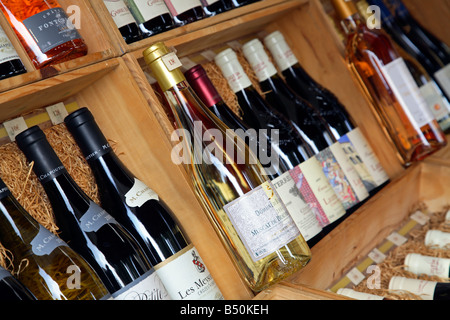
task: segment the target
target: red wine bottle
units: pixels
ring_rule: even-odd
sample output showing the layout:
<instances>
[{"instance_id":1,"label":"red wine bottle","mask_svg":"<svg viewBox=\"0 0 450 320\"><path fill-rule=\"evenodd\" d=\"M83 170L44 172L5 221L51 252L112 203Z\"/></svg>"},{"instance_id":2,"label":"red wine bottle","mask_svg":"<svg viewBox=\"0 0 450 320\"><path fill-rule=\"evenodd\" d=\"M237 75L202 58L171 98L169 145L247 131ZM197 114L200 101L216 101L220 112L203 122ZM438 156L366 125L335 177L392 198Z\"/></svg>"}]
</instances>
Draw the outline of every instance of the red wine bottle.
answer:
<instances>
[{"instance_id":1,"label":"red wine bottle","mask_svg":"<svg viewBox=\"0 0 450 320\"><path fill-rule=\"evenodd\" d=\"M229 10L232 9L232 5L231 0L200 0L201 2L206 15L209 16L213 16L218 14Z\"/></svg>"},{"instance_id":2,"label":"red wine bottle","mask_svg":"<svg viewBox=\"0 0 450 320\"><path fill-rule=\"evenodd\" d=\"M184 234L171 211L155 192L132 174L119 159L112 149L96 122L93 116L87 108L82 108L73 112L65 118L65 123L82 151L93 172L97 183L102 206L135 237L150 260L172 299L224 299L195 248ZM208 287L199 287L194 284L199 281L203 283L208 283ZM192 263L192 257L196 257L196 263ZM197 269L199 265L203 265L201 269Z\"/></svg>"},{"instance_id":3,"label":"red wine bottle","mask_svg":"<svg viewBox=\"0 0 450 320\"><path fill-rule=\"evenodd\" d=\"M205 13L202 6L200 0L164 0L164 1L168 8L173 18L176 25L180 26L200 20L205 17Z\"/></svg>"},{"instance_id":4,"label":"red wine bottle","mask_svg":"<svg viewBox=\"0 0 450 320\"><path fill-rule=\"evenodd\" d=\"M114 299L132 299L141 298L145 294L150 294L152 298L159 298L155 295L167 295L163 287L159 287L159 280L155 275L149 262L134 238L107 212L86 195L69 174L48 141L43 131L36 125L16 135L16 142L28 160L34 162L33 170L45 191L53 210L60 237L84 258L94 269L110 292Z\"/></svg>"},{"instance_id":5,"label":"red wine bottle","mask_svg":"<svg viewBox=\"0 0 450 320\"><path fill-rule=\"evenodd\" d=\"M290 175L289 170L293 168L292 164L288 161L283 160L287 158L277 146L271 146L269 137L263 133L250 134L246 134L250 129L224 102L201 65L196 65L185 72L186 79L207 108L239 136L245 141L246 136L251 140L247 143L250 149L257 150L255 153L260 160L260 152L269 152L265 146L269 147L271 152L276 153L279 162L276 168L268 168L268 172L274 172L268 175L279 194L281 198L285 203L288 210L310 248L314 246L323 237L322 232L322 228L319 223L312 208L315 204L309 204L296 186L294 181ZM265 143L258 143L262 139L266 139ZM252 139L256 140L254 145Z\"/></svg>"},{"instance_id":6,"label":"red wine bottle","mask_svg":"<svg viewBox=\"0 0 450 320\"><path fill-rule=\"evenodd\" d=\"M36 297L31 293L27 287L23 285L20 281L13 277L11 273L2 267L0 265L0 301L25 301L36 300Z\"/></svg>"},{"instance_id":7,"label":"red wine bottle","mask_svg":"<svg viewBox=\"0 0 450 320\"><path fill-rule=\"evenodd\" d=\"M142 35L138 26L135 19L128 8L124 1L120 0L103 0L103 1L125 42L128 44L142 39Z\"/></svg>"},{"instance_id":8,"label":"red wine bottle","mask_svg":"<svg viewBox=\"0 0 450 320\"><path fill-rule=\"evenodd\" d=\"M261 0L231 0L234 7L236 8L244 6L255 2L259 1Z\"/></svg>"},{"instance_id":9,"label":"red wine bottle","mask_svg":"<svg viewBox=\"0 0 450 320\"><path fill-rule=\"evenodd\" d=\"M142 0L124 0L135 18L144 37L149 37L153 35L167 31L171 29L175 26L173 19L170 13L168 8L163 0L156 0L152 1Z\"/></svg>"}]
</instances>

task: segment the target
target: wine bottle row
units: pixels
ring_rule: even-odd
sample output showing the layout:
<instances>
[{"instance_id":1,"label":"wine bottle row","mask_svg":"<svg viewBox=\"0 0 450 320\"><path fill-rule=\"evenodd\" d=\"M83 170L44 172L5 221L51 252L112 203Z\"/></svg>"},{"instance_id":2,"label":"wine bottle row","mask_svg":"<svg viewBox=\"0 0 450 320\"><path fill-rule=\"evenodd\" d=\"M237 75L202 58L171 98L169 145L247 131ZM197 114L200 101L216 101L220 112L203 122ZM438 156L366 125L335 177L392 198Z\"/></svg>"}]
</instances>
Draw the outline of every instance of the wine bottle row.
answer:
<instances>
[{"instance_id":1,"label":"wine bottle row","mask_svg":"<svg viewBox=\"0 0 450 320\"><path fill-rule=\"evenodd\" d=\"M142 0L103 0L103 1L125 42L129 44L142 39L209 17L261 0L156 0L152 1Z\"/></svg>"},{"instance_id":2,"label":"wine bottle row","mask_svg":"<svg viewBox=\"0 0 450 320\"><path fill-rule=\"evenodd\" d=\"M109 299L121 300L214 299L224 299L197 251L181 229L173 214L156 193L129 171L114 153L88 109L82 107L66 117L66 125L85 156L97 183L102 207L95 203L74 181L51 146L42 130L37 126L30 127L16 136L16 142L28 161L33 162L33 170L44 189L53 210L53 216L58 229L58 237L41 225L24 209L2 181L0 187L0 243L11 252L20 271L17 280L27 287L35 298L40 300ZM24 260L28 264L20 269Z\"/></svg>"}]
</instances>

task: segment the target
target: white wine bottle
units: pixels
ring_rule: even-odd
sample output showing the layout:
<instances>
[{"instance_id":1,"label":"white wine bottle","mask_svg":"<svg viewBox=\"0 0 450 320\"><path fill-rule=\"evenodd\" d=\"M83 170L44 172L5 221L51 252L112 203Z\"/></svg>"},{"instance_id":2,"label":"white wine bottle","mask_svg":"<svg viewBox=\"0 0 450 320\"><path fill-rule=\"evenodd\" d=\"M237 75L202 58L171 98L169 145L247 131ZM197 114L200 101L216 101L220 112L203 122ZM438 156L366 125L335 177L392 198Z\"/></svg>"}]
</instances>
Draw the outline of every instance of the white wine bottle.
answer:
<instances>
[{"instance_id":1,"label":"white wine bottle","mask_svg":"<svg viewBox=\"0 0 450 320\"><path fill-rule=\"evenodd\" d=\"M242 276L252 290L257 292L303 268L310 261L311 255L309 247L267 178L263 168L255 156L238 136L232 136L225 125L206 108L189 85L180 69L181 64L175 53L169 51L163 42L159 42L146 49L143 54L145 59L171 106L178 129L174 132L183 139L174 148L183 153L183 157L178 159L185 167L191 178L195 193Z\"/></svg>"}]
</instances>

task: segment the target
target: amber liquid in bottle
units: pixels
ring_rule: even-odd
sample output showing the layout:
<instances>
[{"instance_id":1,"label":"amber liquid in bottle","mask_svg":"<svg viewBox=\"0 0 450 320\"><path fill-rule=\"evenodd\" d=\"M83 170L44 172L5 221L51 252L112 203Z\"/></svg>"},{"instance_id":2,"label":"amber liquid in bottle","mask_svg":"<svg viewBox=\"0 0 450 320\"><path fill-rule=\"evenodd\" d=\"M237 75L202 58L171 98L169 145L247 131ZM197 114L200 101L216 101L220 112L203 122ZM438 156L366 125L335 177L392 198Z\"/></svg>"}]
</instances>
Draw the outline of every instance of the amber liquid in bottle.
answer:
<instances>
[{"instance_id":1,"label":"amber liquid in bottle","mask_svg":"<svg viewBox=\"0 0 450 320\"><path fill-rule=\"evenodd\" d=\"M402 95L392 83L387 75L387 68L395 63L399 64L401 58L392 44L388 36L384 34L382 30L369 29L359 15L353 3L342 0L333 0L332 2L339 16L343 28L347 35L346 58L350 68L361 86L375 112L375 115L389 135L396 147L401 160L406 167L413 162L421 160L446 145L446 139L437 122L432 116L420 122L412 115L415 111L405 107L406 95ZM426 108L421 108L420 115L426 115ZM410 89L409 93L414 92Z\"/></svg>"},{"instance_id":2,"label":"amber liquid in bottle","mask_svg":"<svg viewBox=\"0 0 450 320\"><path fill-rule=\"evenodd\" d=\"M0 0L0 7L6 17L13 28L25 49L36 68L41 68L45 66L67 61L87 54L87 46L70 20L64 9L59 4L56 0L37 0L33 1L23 0Z\"/></svg>"}]
</instances>

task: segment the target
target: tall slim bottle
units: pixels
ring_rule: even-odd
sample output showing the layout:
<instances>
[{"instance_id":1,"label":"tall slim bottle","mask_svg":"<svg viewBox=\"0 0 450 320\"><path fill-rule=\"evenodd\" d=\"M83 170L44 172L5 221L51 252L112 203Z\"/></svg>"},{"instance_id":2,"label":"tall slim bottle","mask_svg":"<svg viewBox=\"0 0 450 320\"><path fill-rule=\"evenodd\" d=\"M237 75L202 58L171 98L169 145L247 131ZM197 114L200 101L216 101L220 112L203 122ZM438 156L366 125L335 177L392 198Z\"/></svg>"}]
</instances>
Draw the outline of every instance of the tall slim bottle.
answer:
<instances>
[{"instance_id":1,"label":"tall slim bottle","mask_svg":"<svg viewBox=\"0 0 450 320\"><path fill-rule=\"evenodd\" d=\"M17 277L32 293L39 300L96 300L109 298L110 294L96 273L86 261L77 253L70 248L65 242L38 223L22 206L12 194L3 181L0 178L0 241L5 248L11 252L14 258L15 269L19 270Z\"/></svg>"},{"instance_id":2,"label":"tall slim bottle","mask_svg":"<svg viewBox=\"0 0 450 320\"><path fill-rule=\"evenodd\" d=\"M135 19L131 13L129 9L123 0L103 0L104 5L108 10L112 19L115 23L125 42L129 44L142 39L142 35Z\"/></svg>"},{"instance_id":3,"label":"tall slim bottle","mask_svg":"<svg viewBox=\"0 0 450 320\"><path fill-rule=\"evenodd\" d=\"M93 172L97 185L102 207L108 212L133 235L149 258L151 263L172 299L176 300L193 299L223 299L222 295L196 249L184 234L171 211L155 192L130 172L116 155L98 126L93 116L87 108L81 108L67 116L64 121L84 155Z\"/></svg>"},{"instance_id":4,"label":"tall slim bottle","mask_svg":"<svg viewBox=\"0 0 450 320\"><path fill-rule=\"evenodd\" d=\"M310 250L295 224L268 180L262 167L253 154L244 143L239 144L235 141L236 136L229 136L226 132L227 127L206 109L190 87L180 69L181 64L175 54L169 51L163 43L156 43L144 51L144 57L171 105L177 124L177 134L183 138L175 148L183 152L184 157L179 159L179 163L183 163L192 180L193 186L197 196L243 278L253 291L260 291L301 269L307 264L311 256Z\"/></svg>"},{"instance_id":5,"label":"tall slim bottle","mask_svg":"<svg viewBox=\"0 0 450 320\"><path fill-rule=\"evenodd\" d=\"M301 192L296 186L289 172L293 167L290 161L285 160L286 156L276 144L272 146L270 138L262 132L256 133L256 130L251 130L224 102L201 65L196 65L185 72L186 79L197 95L202 101L205 106L224 123L246 142L249 147L257 156L262 165L265 161L265 157L260 153L268 154L270 150L272 160L274 155L279 158L277 167L270 161L275 166L267 169L274 173L268 175L273 185L277 191L280 197L310 248L314 246L322 237L322 228L316 216L314 208L317 200L314 196L314 202L308 203L307 199L312 190L309 185L304 187ZM248 134L255 131L256 135ZM246 137L250 138L247 143ZM262 143L258 142L265 139Z\"/></svg>"},{"instance_id":6,"label":"tall slim bottle","mask_svg":"<svg viewBox=\"0 0 450 320\"><path fill-rule=\"evenodd\" d=\"M18 0L0 0L0 8L13 28L35 67L39 69L45 66L54 64L69 60L86 55L88 49L86 44L74 25L58 2L57 0L38 0L34 1Z\"/></svg>"},{"instance_id":7,"label":"tall slim bottle","mask_svg":"<svg viewBox=\"0 0 450 320\"><path fill-rule=\"evenodd\" d=\"M344 217L346 210L332 186L329 179L325 174L321 163L309 146L306 145L308 153L303 158L295 157L295 149L291 150L291 146L301 146L301 140L291 140L292 132L297 130L290 123L286 124L285 117L281 115L275 110L267 105L263 99L255 89L240 63L236 54L231 48L228 48L218 54L215 58L215 63L219 66L231 89L236 95L241 108L244 122L253 129L268 128L280 129L280 139L285 145L280 144L280 148L284 149L287 155L286 159L291 162L290 173L298 187L304 187L304 180L310 185L315 198L319 202L320 206L315 206L320 214L316 215L323 227L330 225L328 229L332 228L331 224Z\"/></svg>"},{"instance_id":8,"label":"tall slim bottle","mask_svg":"<svg viewBox=\"0 0 450 320\"><path fill-rule=\"evenodd\" d=\"M0 266L0 301L32 301L36 299L32 293L30 292L28 288L24 286L21 282L14 277L12 275L9 271Z\"/></svg>"},{"instance_id":9,"label":"tall slim bottle","mask_svg":"<svg viewBox=\"0 0 450 320\"><path fill-rule=\"evenodd\" d=\"M327 122L334 136L343 146L350 158L368 190L373 191L372 186L375 185L375 190L382 188L385 184L389 182L389 177L385 171L378 158L360 129L357 127L345 108L333 93L319 84L303 69L295 55L290 48L281 32L275 31L265 37L263 41L266 47L270 52L277 66L284 78L288 86L312 105Z\"/></svg>"},{"instance_id":10,"label":"tall slim bottle","mask_svg":"<svg viewBox=\"0 0 450 320\"><path fill-rule=\"evenodd\" d=\"M2 50L0 52L0 80L11 77L17 75L22 74L27 72L20 58L10 40L0 25L0 41Z\"/></svg>"},{"instance_id":11,"label":"tall slim bottle","mask_svg":"<svg viewBox=\"0 0 450 320\"><path fill-rule=\"evenodd\" d=\"M446 145L446 139L436 120L429 110L403 59L398 54L387 35L381 30L369 29L359 15L356 7L353 2L342 0L331 0L340 19L342 27L347 35L346 57L348 65L369 101L377 118L393 143L404 166L408 166L412 163L423 159Z\"/></svg>"},{"instance_id":12,"label":"tall slim bottle","mask_svg":"<svg viewBox=\"0 0 450 320\"><path fill-rule=\"evenodd\" d=\"M272 106L284 115L289 118L296 128L310 145L316 157L320 159L326 174L332 184L333 188L349 214L362 204L369 196L369 194L360 177L344 151L340 143L335 140L326 122L310 104L296 94L289 88L278 74L277 70L270 60L260 40L254 39L244 44L242 48L244 55L250 64L258 79L262 91L265 92L265 100ZM330 174L334 175L330 180Z\"/></svg>"},{"instance_id":13,"label":"tall slim bottle","mask_svg":"<svg viewBox=\"0 0 450 320\"><path fill-rule=\"evenodd\" d=\"M28 160L34 162L33 170L45 190L54 213L55 222L59 229L59 236L82 256L93 268L102 280L114 299L121 300L150 299L167 299L167 293L135 239L107 212L86 195L69 174L48 141L43 131L37 126L33 126L16 136L16 142Z\"/></svg>"}]
</instances>

